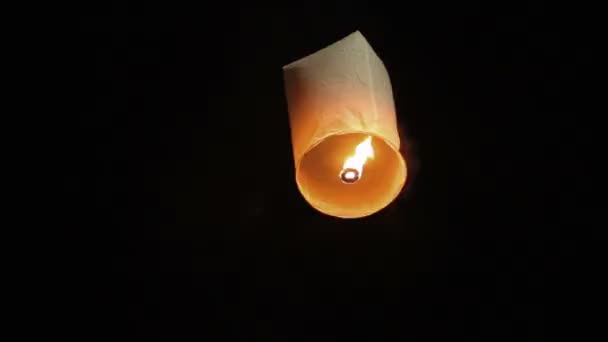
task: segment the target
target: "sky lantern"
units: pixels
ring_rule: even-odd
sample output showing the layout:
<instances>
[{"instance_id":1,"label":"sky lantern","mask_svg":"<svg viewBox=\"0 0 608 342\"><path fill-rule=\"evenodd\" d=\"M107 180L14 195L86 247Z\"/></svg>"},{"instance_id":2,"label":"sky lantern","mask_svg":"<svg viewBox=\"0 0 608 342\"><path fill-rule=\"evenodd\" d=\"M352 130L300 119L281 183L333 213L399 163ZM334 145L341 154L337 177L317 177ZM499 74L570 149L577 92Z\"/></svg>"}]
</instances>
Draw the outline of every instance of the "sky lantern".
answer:
<instances>
[{"instance_id":1,"label":"sky lantern","mask_svg":"<svg viewBox=\"0 0 608 342\"><path fill-rule=\"evenodd\" d=\"M357 218L370 215L384 208L396 198L404 186L407 175L406 163L399 151L400 143L391 84L386 68L362 34L357 31L331 45L283 67L296 173L296 183L305 200L313 207L323 213L342 218Z\"/></svg>"}]
</instances>

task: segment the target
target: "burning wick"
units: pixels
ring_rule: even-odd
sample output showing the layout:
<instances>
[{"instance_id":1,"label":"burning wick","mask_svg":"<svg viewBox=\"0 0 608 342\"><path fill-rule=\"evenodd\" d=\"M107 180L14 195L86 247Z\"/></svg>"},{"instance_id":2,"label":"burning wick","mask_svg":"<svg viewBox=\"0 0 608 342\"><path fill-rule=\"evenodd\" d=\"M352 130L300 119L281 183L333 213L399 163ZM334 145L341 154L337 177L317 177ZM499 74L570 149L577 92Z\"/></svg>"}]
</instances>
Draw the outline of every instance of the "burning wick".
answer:
<instances>
[{"instance_id":1,"label":"burning wick","mask_svg":"<svg viewBox=\"0 0 608 342\"><path fill-rule=\"evenodd\" d=\"M356 182L362 177L363 173L363 166L368 158L374 158L374 153L373 148L371 144L372 137L368 136L364 141L357 145L354 155L347 158L344 163L342 171L340 173L340 178L344 183L351 184Z\"/></svg>"},{"instance_id":2,"label":"burning wick","mask_svg":"<svg viewBox=\"0 0 608 342\"><path fill-rule=\"evenodd\" d=\"M343 169L340 175L341 180L345 183L352 183L356 182L359 178L359 172L355 169Z\"/></svg>"}]
</instances>

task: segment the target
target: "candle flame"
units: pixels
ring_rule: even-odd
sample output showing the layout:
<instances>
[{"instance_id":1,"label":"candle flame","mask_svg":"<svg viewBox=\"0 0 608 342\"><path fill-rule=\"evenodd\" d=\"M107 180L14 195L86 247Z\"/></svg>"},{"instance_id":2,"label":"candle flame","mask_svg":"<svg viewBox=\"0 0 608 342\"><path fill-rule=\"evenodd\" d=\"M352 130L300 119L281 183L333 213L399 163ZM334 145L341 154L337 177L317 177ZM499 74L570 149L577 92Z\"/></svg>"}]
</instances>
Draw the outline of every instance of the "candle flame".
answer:
<instances>
[{"instance_id":1,"label":"candle flame","mask_svg":"<svg viewBox=\"0 0 608 342\"><path fill-rule=\"evenodd\" d=\"M341 172L341 177L343 181L348 183L352 183L356 181L362 177L363 171L363 167L368 158L374 159L374 153L372 145L372 136L368 136L367 138L356 146L354 155L348 157L343 164L343 168Z\"/></svg>"}]
</instances>

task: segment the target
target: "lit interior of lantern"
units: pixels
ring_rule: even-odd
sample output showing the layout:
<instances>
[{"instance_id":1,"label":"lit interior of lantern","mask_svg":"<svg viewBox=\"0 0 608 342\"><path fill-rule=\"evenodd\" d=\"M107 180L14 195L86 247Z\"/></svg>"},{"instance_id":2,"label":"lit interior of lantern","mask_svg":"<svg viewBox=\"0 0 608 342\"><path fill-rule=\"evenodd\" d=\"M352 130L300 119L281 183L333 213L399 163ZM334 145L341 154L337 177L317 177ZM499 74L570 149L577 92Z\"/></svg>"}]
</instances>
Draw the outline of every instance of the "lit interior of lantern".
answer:
<instances>
[{"instance_id":1,"label":"lit interior of lantern","mask_svg":"<svg viewBox=\"0 0 608 342\"><path fill-rule=\"evenodd\" d=\"M390 145L383 139L374 135L369 141L373 146L373 159L367 158L361 167L365 169L365 177L353 181L351 177L358 177L356 168L345 170L341 178L336 179L337 171L342 170L346 157L356 155L356 147L369 138L370 134L358 133L339 134L328 137L305 153L296 171L296 178L299 189L307 201L316 209L324 213L345 218L361 217L373 214L390 203L402 189L407 175L407 169L405 161L397 149Z\"/></svg>"},{"instance_id":2,"label":"lit interior of lantern","mask_svg":"<svg viewBox=\"0 0 608 342\"><path fill-rule=\"evenodd\" d=\"M358 144L355 149L355 154L346 158L344 164L340 174L340 178L347 183L352 183L358 181L362 177L363 173L363 167L368 158L374 159L374 152L372 144L372 136L368 136L365 140Z\"/></svg>"}]
</instances>

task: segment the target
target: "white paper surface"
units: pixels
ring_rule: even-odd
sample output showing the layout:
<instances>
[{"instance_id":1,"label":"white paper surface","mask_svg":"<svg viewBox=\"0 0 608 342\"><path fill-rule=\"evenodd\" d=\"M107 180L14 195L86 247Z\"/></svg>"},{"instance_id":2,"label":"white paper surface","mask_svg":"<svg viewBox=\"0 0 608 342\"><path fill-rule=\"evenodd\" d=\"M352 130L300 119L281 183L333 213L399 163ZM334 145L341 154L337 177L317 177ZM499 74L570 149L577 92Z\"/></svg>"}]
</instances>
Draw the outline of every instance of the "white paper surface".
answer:
<instances>
[{"instance_id":1,"label":"white paper surface","mask_svg":"<svg viewBox=\"0 0 608 342\"><path fill-rule=\"evenodd\" d=\"M369 132L381 137L398 150L400 143L397 129L393 96L389 76L384 65L362 34L358 30L345 38L319 51L283 67L289 112L294 156L297 163L308 149L329 135L351 132Z\"/></svg>"}]
</instances>

